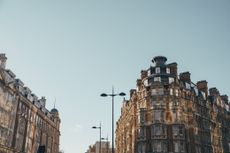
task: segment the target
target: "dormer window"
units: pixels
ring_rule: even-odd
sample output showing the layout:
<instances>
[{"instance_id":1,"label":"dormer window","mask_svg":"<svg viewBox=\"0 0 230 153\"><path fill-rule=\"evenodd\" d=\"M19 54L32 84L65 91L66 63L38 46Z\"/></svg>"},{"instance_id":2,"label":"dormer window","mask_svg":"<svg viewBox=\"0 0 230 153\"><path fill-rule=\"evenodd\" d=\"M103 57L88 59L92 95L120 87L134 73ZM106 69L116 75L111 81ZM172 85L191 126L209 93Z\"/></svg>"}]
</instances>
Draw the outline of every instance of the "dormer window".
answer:
<instances>
[{"instance_id":1,"label":"dormer window","mask_svg":"<svg viewBox=\"0 0 230 153\"><path fill-rule=\"evenodd\" d=\"M161 73L160 72L160 67L156 67L155 72L157 74Z\"/></svg>"},{"instance_id":2,"label":"dormer window","mask_svg":"<svg viewBox=\"0 0 230 153\"><path fill-rule=\"evenodd\" d=\"M169 74L170 74L170 68L166 68L166 73Z\"/></svg>"},{"instance_id":3,"label":"dormer window","mask_svg":"<svg viewBox=\"0 0 230 153\"><path fill-rule=\"evenodd\" d=\"M154 82L161 82L161 77L154 77Z\"/></svg>"}]
</instances>

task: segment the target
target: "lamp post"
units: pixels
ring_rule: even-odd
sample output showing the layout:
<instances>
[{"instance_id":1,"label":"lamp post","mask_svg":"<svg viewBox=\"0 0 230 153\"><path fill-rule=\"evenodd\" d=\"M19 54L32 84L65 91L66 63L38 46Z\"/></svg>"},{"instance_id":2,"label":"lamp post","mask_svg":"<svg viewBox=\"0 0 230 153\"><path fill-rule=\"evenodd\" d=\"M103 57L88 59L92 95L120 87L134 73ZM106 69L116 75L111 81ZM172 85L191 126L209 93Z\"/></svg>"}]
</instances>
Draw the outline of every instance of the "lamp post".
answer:
<instances>
[{"instance_id":1,"label":"lamp post","mask_svg":"<svg viewBox=\"0 0 230 153\"><path fill-rule=\"evenodd\" d=\"M108 138L108 134L106 138L101 138L101 140L106 140L106 145L107 153L109 153L109 147Z\"/></svg>"},{"instance_id":2,"label":"lamp post","mask_svg":"<svg viewBox=\"0 0 230 153\"><path fill-rule=\"evenodd\" d=\"M114 151L114 97L117 96L125 96L126 94L122 92L118 94L115 94L114 91L114 87L112 87L112 93L110 94L102 93L101 96L103 97L107 97L108 96L112 97L112 153L116 153Z\"/></svg>"},{"instance_id":3,"label":"lamp post","mask_svg":"<svg viewBox=\"0 0 230 153\"><path fill-rule=\"evenodd\" d=\"M95 129L99 129L100 133L99 134L99 153L101 153L101 124L100 122L100 126L96 127L98 126L94 126L91 128Z\"/></svg>"}]
</instances>

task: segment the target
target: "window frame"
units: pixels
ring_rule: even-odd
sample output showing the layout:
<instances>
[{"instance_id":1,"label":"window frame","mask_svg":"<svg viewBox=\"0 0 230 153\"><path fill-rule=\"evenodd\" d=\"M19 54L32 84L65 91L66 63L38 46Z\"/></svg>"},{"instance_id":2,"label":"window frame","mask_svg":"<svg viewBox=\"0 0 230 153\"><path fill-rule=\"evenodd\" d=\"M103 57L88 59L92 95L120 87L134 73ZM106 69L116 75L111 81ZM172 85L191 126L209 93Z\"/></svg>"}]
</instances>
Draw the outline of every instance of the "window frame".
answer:
<instances>
[{"instance_id":1,"label":"window frame","mask_svg":"<svg viewBox=\"0 0 230 153\"><path fill-rule=\"evenodd\" d=\"M161 68L160 67L156 67L155 69L155 73L158 74L162 73L161 72Z\"/></svg>"}]
</instances>

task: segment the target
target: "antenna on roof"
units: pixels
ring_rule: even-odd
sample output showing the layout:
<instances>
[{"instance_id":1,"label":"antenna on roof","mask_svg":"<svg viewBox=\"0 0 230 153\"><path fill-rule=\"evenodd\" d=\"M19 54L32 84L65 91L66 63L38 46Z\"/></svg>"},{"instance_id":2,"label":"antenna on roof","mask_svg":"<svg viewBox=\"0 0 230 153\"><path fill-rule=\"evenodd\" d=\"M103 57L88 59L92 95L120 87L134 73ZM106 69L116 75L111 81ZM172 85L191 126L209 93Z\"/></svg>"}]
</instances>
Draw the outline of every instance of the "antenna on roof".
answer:
<instances>
[{"instance_id":1,"label":"antenna on roof","mask_svg":"<svg viewBox=\"0 0 230 153\"><path fill-rule=\"evenodd\" d=\"M55 96L54 107L55 109L56 102L56 98Z\"/></svg>"}]
</instances>

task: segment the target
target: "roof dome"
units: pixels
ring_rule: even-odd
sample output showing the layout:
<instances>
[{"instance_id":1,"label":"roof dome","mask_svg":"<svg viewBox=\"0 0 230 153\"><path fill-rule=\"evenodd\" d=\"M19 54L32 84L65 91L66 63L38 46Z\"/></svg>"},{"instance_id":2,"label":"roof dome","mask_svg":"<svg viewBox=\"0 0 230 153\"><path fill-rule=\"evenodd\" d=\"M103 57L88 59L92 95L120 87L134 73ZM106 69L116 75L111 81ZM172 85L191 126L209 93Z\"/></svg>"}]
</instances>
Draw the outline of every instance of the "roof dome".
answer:
<instances>
[{"instance_id":1,"label":"roof dome","mask_svg":"<svg viewBox=\"0 0 230 153\"><path fill-rule=\"evenodd\" d=\"M153 58L152 62L154 63L155 61L156 65L156 66L160 66L165 64L167 60L168 59L164 56L157 56Z\"/></svg>"},{"instance_id":2,"label":"roof dome","mask_svg":"<svg viewBox=\"0 0 230 153\"><path fill-rule=\"evenodd\" d=\"M51 113L56 114L57 113L58 115L58 110L55 108L54 107L51 111Z\"/></svg>"}]
</instances>

